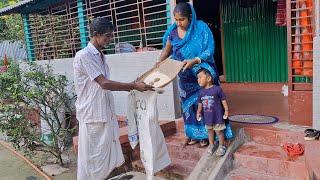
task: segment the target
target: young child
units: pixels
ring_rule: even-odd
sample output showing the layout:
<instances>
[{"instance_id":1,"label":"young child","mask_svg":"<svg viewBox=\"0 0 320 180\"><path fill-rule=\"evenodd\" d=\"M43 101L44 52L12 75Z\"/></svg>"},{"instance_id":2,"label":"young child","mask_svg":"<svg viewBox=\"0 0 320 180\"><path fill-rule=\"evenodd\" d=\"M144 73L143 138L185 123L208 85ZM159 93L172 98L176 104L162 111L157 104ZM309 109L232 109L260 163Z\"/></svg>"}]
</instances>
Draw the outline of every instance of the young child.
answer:
<instances>
[{"instance_id":1,"label":"young child","mask_svg":"<svg viewBox=\"0 0 320 180\"><path fill-rule=\"evenodd\" d=\"M228 116L228 108L225 95L222 90L220 86L213 85L213 78L210 73L210 72L205 69L201 69L198 73L198 83L202 88L199 93L198 103L197 118L199 122L202 118L204 120L206 127L208 131L209 139L209 143L208 152L210 155L213 154L215 148L214 145L214 133L215 131L219 138L219 146L216 152L216 156L222 156L226 153L226 148L224 145L224 135L223 131L226 127L225 124L225 120Z\"/></svg>"}]
</instances>

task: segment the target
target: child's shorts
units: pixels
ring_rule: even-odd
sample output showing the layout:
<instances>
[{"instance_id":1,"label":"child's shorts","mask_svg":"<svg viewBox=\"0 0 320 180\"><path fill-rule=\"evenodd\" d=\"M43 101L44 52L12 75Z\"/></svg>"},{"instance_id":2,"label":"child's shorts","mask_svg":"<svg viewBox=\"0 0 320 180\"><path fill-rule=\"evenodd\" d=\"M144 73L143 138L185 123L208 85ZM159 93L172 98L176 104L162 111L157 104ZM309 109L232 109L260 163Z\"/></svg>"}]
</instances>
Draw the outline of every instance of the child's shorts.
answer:
<instances>
[{"instance_id":1,"label":"child's shorts","mask_svg":"<svg viewBox=\"0 0 320 180\"><path fill-rule=\"evenodd\" d=\"M221 131L225 129L226 129L226 128L225 124L214 124L211 126L205 125L206 129L210 130L213 129L215 131Z\"/></svg>"}]
</instances>

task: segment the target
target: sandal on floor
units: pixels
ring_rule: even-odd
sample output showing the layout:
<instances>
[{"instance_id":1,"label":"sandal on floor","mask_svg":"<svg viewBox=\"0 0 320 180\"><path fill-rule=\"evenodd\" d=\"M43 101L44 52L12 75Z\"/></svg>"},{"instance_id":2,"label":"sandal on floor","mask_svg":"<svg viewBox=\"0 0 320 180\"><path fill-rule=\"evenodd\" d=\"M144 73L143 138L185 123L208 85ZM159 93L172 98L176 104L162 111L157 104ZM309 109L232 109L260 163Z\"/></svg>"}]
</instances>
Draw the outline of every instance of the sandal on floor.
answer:
<instances>
[{"instance_id":1,"label":"sandal on floor","mask_svg":"<svg viewBox=\"0 0 320 180\"><path fill-rule=\"evenodd\" d=\"M197 141L192 139L188 142L188 145L193 145L197 143Z\"/></svg>"},{"instance_id":2,"label":"sandal on floor","mask_svg":"<svg viewBox=\"0 0 320 180\"><path fill-rule=\"evenodd\" d=\"M200 146L203 147L207 146L209 144L207 140L201 140L200 142Z\"/></svg>"},{"instance_id":3,"label":"sandal on floor","mask_svg":"<svg viewBox=\"0 0 320 180\"><path fill-rule=\"evenodd\" d=\"M308 141L315 140L319 139L320 135L320 131L319 131L315 129L307 129L304 131L305 135L304 139Z\"/></svg>"},{"instance_id":4,"label":"sandal on floor","mask_svg":"<svg viewBox=\"0 0 320 180\"><path fill-rule=\"evenodd\" d=\"M187 146L190 141L190 139L188 138L186 138L183 143L182 146L185 147Z\"/></svg>"},{"instance_id":5,"label":"sandal on floor","mask_svg":"<svg viewBox=\"0 0 320 180\"><path fill-rule=\"evenodd\" d=\"M317 130L316 129L308 128L309 129L305 129L304 133L306 134L310 134L316 132Z\"/></svg>"}]
</instances>

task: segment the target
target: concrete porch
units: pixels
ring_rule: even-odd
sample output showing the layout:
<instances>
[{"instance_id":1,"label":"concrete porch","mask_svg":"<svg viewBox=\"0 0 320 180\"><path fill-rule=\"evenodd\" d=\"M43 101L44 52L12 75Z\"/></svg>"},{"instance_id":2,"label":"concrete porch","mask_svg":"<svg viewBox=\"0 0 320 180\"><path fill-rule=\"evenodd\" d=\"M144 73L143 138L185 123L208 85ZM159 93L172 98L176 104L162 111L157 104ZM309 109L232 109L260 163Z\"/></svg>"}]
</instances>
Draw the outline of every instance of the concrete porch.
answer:
<instances>
[{"instance_id":1,"label":"concrete porch","mask_svg":"<svg viewBox=\"0 0 320 180\"><path fill-rule=\"evenodd\" d=\"M233 165L226 177L228 179L258 179L262 177L266 179L291 179L293 174L299 179L307 179L313 176L319 179L320 173L318 166L320 163L319 153L314 150L315 146L320 148L320 141L308 142L304 141L303 136L303 131L306 127L291 125L288 122L289 115L288 112L288 98L282 95L278 89L282 87L278 85L277 90L261 91L257 91L251 88L245 91L236 90L240 87L231 88L223 84L224 89L227 96L231 115L238 114L254 114L274 116L279 117L279 123L268 125L257 125L236 123L232 123L234 129L244 128L246 134L250 140L242 145L233 153L232 160ZM202 148L197 144L183 148L182 143L184 139L184 126L182 119L163 121L160 123L166 138L166 142L170 156L173 164L155 175L161 177L168 179L186 179L197 170L199 170L201 159L205 154L207 148ZM300 143L304 145L306 153L295 161L288 162L286 155L281 146L284 142ZM139 150L137 149L130 153L130 157L131 161L130 165L134 170L143 172L144 170L139 155ZM128 141L124 124L121 131L121 142L125 145ZM302 170L298 174L294 174L298 169ZM131 147L125 146L126 150ZM120 121L123 123L123 116ZM259 167L255 169L250 167ZM292 172L290 175L286 172Z\"/></svg>"},{"instance_id":2,"label":"concrete porch","mask_svg":"<svg viewBox=\"0 0 320 180\"><path fill-rule=\"evenodd\" d=\"M223 83L222 86L225 93L226 94L229 107L229 111L230 115L241 114L250 114L265 115L274 116L279 118L280 122L289 122L289 114L288 97L281 95L281 88L283 84L272 84L268 85L260 84L262 85L256 84L258 85L235 84L231 85L227 83Z\"/></svg>"}]
</instances>

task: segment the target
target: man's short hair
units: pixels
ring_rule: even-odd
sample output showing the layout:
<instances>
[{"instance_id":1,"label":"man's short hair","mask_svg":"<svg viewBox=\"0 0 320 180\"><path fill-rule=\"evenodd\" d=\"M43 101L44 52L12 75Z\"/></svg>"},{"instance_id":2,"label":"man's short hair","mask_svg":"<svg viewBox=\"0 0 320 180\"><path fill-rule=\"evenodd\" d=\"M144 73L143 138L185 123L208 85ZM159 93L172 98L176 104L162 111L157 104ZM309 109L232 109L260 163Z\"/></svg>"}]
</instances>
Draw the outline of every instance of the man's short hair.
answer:
<instances>
[{"instance_id":1,"label":"man's short hair","mask_svg":"<svg viewBox=\"0 0 320 180\"><path fill-rule=\"evenodd\" d=\"M98 17L93 19L89 26L90 37L92 37L97 34L94 33L100 34L104 34L106 33L114 30L114 27L112 23L107 18L103 17Z\"/></svg>"}]
</instances>

